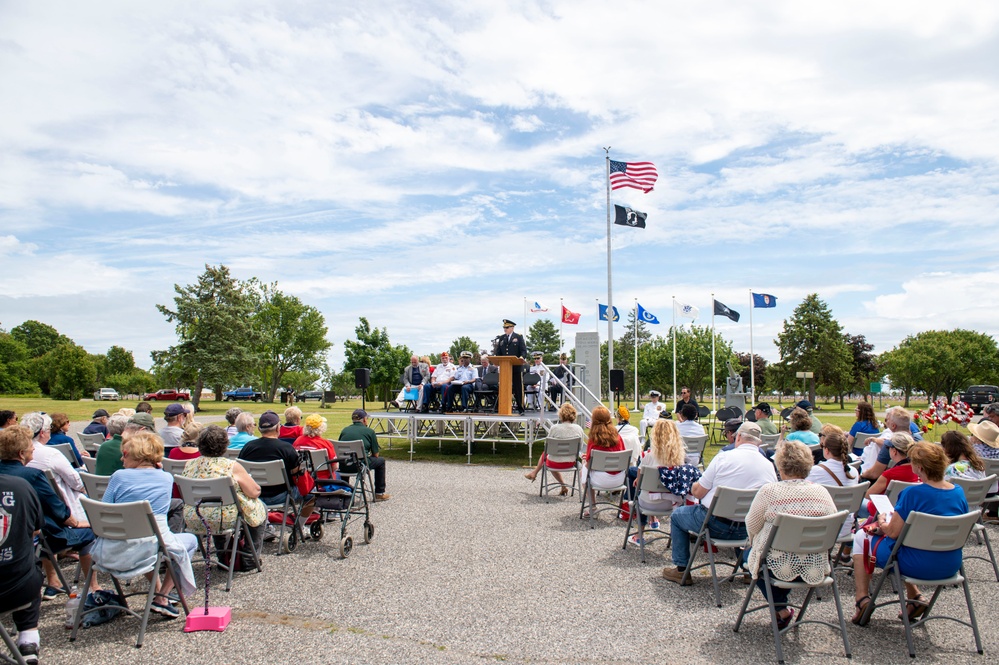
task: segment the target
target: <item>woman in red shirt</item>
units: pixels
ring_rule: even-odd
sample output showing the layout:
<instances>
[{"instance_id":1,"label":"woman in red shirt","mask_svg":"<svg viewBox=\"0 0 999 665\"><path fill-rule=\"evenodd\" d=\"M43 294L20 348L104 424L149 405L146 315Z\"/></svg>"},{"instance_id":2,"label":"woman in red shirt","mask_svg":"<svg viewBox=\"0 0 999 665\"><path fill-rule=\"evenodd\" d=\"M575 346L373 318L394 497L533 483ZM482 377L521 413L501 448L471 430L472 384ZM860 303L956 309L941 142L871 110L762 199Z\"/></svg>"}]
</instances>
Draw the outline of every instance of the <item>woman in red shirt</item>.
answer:
<instances>
[{"instance_id":1,"label":"woman in red shirt","mask_svg":"<svg viewBox=\"0 0 999 665\"><path fill-rule=\"evenodd\" d=\"M610 412L606 407L598 406L592 411L590 433L583 461L588 470L592 450L613 451L621 451L626 449L623 440L613 424ZM612 487L619 485L622 480L621 476L625 471L615 473L595 472L590 473L590 505L595 505L595 493L593 488ZM582 517L588 517L587 513Z\"/></svg>"},{"instance_id":2,"label":"woman in red shirt","mask_svg":"<svg viewBox=\"0 0 999 665\"><path fill-rule=\"evenodd\" d=\"M311 414L306 418L302 434L293 442L293 446L296 450L309 449L319 449L326 450L329 459L334 459L337 455L332 443L323 437L327 427L327 419L317 414ZM316 479L328 479L332 476L328 473L330 468L335 472L339 465L334 463L332 467L327 467L317 472Z\"/></svg>"}]
</instances>

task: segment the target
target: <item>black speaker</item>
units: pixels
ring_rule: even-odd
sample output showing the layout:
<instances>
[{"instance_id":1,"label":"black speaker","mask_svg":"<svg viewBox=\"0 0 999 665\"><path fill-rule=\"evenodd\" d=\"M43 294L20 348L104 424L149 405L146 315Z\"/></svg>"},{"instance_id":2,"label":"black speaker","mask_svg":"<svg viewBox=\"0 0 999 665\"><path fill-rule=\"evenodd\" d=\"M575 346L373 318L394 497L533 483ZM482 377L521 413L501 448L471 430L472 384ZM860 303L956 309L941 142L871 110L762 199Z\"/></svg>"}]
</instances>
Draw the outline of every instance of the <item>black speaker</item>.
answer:
<instances>
[{"instance_id":1,"label":"black speaker","mask_svg":"<svg viewBox=\"0 0 999 665\"><path fill-rule=\"evenodd\" d=\"M611 391L620 391L624 390L624 369L611 369L609 374L610 382Z\"/></svg>"},{"instance_id":2,"label":"black speaker","mask_svg":"<svg viewBox=\"0 0 999 665\"><path fill-rule=\"evenodd\" d=\"M370 368L357 368L354 370L355 376L355 388L362 390L366 390L370 384Z\"/></svg>"}]
</instances>

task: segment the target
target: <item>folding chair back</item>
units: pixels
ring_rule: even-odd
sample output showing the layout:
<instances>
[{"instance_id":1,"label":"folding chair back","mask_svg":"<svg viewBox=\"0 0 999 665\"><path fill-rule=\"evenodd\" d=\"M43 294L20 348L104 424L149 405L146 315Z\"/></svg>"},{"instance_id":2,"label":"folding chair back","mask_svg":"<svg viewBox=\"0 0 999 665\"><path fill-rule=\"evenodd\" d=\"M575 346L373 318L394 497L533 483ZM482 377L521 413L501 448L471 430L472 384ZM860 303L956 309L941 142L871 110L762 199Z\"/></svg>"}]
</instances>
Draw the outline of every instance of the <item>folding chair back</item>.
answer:
<instances>
[{"instance_id":1,"label":"folding chair back","mask_svg":"<svg viewBox=\"0 0 999 665\"><path fill-rule=\"evenodd\" d=\"M963 490L970 509L974 510L979 508L984 501L991 486L996 480L997 475L990 475L983 479L971 479L959 477L953 477L949 479L953 484L961 486Z\"/></svg>"},{"instance_id":2,"label":"folding chair back","mask_svg":"<svg viewBox=\"0 0 999 665\"><path fill-rule=\"evenodd\" d=\"M286 495L284 504L279 507L275 504L268 504L266 500L264 502L268 509L280 509L284 516L280 524L279 530L280 554L291 553L295 548L299 539L304 540L304 531L296 517L301 511L301 506L306 500L296 501L293 497L293 487L283 460L273 460L265 462L255 462L244 460L238 461L260 487L282 487ZM291 513L296 516L290 526L290 533L285 538L285 529L289 522L288 517Z\"/></svg>"},{"instance_id":3,"label":"folding chair back","mask_svg":"<svg viewBox=\"0 0 999 665\"><path fill-rule=\"evenodd\" d=\"M699 436L682 437L686 449L687 463L694 465L701 465L703 462L703 456L706 443L708 438L707 434Z\"/></svg>"},{"instance_id":4,"label":"folding chair back","mask_svg":"<svg viewBox=\"0 0 999 665\"><path fill-rule=\"evenodd\" d=\"M237 460L241 451L239 448L235 449L231 448L227 448L225 452L225 457L231 460Z\"/></svg>"},{"instance_id":5,"label":"folding chair back","mask_svg":"<svg viewBox=\"0 0 999 665\"><path fill-rule=\"evenodd\" d=\"M626 471L629 467L632 454L630 450L618 451L614 451L592 450L591 457L588 467L589 472L597 472L616 473Z\"/></svg>"},{"instance_id":6,"label":"folding chair back","mask_svg":"<svg viewBox=\"0 0 999 665\"><path fill-rule=\"evenodd\" d=\"M850 513L856 513L861 507L863 503L865 495L870 485L870 481L865 481L855 485L847 486L823 485L828 492L838 510L844 510Z\"/></svg>"},{"instance_id":7,"label":"folding chair back","mask_svg":"<svg viewBox=\"0 0 999 665\"><path fill-rule=\"evenodd\" d=\"M988 475L999 475L999 458L989 458L983 460L985 464L985 473Z\"/></svg>"},{"instance_id":8,"label":"folding chair back","mask_svg":"<svg viewBox=\"0 0 999 665\"><path fill-rule=\"evenodd\" d=\"M867 433L858 433L855 438L852 448L859 449L866 447L866 439L878 436L879 435Z\"/></svg>"},{"instance_id":9,"label":"folding chair back","mask_svg":"<svg viewBox=\"0 0 999 665\"><path fill-rule=\"evenodd\" d=\"M772 549L795 554L813 554L828 553L835 545L841 527L848 513L845 509L834 514L822 517L810 517L785 514L778 514L769 538L769 545L763 554Z\"/></svg>"},{"instance_id":10,"label":"folding chair back","mask_svg":"<svg viewBox=\"0 0 999 665\"><path fill-rule=\"evenodd\" d=\"M655 540L664 539L670 540L670 534L653 530L651 533L660 535L646 536L648 532L641 522L641 516L665 517L672 513L673 508L653 510L640 506L643 494L652 493L672 494L670 490L662 484L660 476L656 468L644 467L639 466L636 482L637 492L634 500L629 502L630 506L629 516L622 549L626 549L631 532L633 523L638 523L639 548L642 563L646 563L645 552L645 546Z\"/></svg>"},{"instance_id":11,"label":"folding chair back","mask_svg":"<svg viewBox=\"0 0 999 665\"><path fill-rule=\"evenodd\" d=\"M762 442L760 448L764 450L770 449L776 446L777 443L780 439L780 433L776 434L767 434L761 435L761 440Z\"/></svg>"},{"instance_id":12,"label":"folding chair back","mask_svg":"<svg viewBox=\"0 0 999 665\"><path fill-rule=\"evenodd\" d=\"M263 487L280 486L284 488L284 491L290 491L291 487L286 471L285 465L282 460L274 460L263 462L254 462L240 459L240 463L257 484Z\"/></svg>"},{"instance_id":13,"label":"folding chair back","mask_svg":"<svg viewBox=\"0 0 999 665\"><path fill-rule=\"evenodd\" d=\"M545 457L546 463L541 470L541 481L539 489L539 496L545 496L552 489L557 488L561 489L561 482L549 482L549 471L556 471L560 473L572 473L571 492L573 496L579 487L579 452L583 441L580 436L566 438L548 437L545 441ZM571 468L552 468L548 465L553 463L562 464L572 464Z\"/></svg>"},{"instance_id":14,"label":"folding chair back","mask_svg":"<svg viewBox=\"0 0 999 665\"><path fill-rule=\"evenodd\" d=\"M937 516L913 511L909 514L906 520L905 532L899 537L899 543L904 546L922 550L937 552L950 551L962 549L979 516L977 512L973 511L963 515L953 516Z\"/></svg>"},{"instance_id":15,"label":"folding chair back","mask_svg":"<svg viewBox=\"0 0 999 665\"><path fill-rule=\"evenodd\" d=\"M99 433L91 434L81 433L76 434L83 448L92 453L96 453L97 451L106 439L103 435Z\"/></svg>"},{"instance_id":16,"label":"folding chair back","mask_svg":"<svg viewBox=\"0 0 999 665\"><path fill-rule=\"evenodd\" d=\"M70 444L68 443L63 443L59 444L48 444L48 447L59 451L70 463L74 468L79 466L78 462Z\"/></svg>"},{"instance_id":17,"label":"folding chair back","mask_svg":"<svg viewBox=\"0 0 999 665\"><path fill-rule=\"evenodd\" d=\"M189 460L181 460L166 458L164 458L161 463L163 469L174 476L182 475Z\"/></svg>"},{"instance_id":18,"label":"folding chair back","mask_svg":"<svg viewBox=\"0 0 999 665\"><path fill-rule=\"evenodd\" d=\"M89 473L95 473L97 461L95 456L83 456L82 459L83 464L83 468Z\"/></svg>"},{"instance_id":19,"label":"folding chair back","mask_svg":"<svg viewBox=\"0 0 999 665\"><path fill-rule=\"evenodd\" d=\"M749 511L751 505L759 489L738 489L727 487L719 487L715 492L708 512L709 516L720 517L735 522L744 522Z\"/></svg>"},{"instance_id":20,"label":"folding chair back","mask_svg":"<svg viewBox=\"0 0 999 665\"><path fill-rule=\"evenodd\" d=\"M329 462L328 450L322 449L317 449L310 448L306 449L302 449L300 452L305 453L309 464L313 472L318 472L326 468Z\"/></svg>"},{"instance_id":21,"label":"folding chair back","mask_svg":"<svg viewBox=\"0 0 999 665\"><path fill-rule=\"evenodd\" d=\"M352 453L356 456L359 462L363 462L366 478L366 491L370 492L373 499L375 485L368 455L363 441L359 440L351 441L339 441L333 442L334 448L338 458L341 458L339 469L342 474L352 475L358 473L359 469L355 466L351 464L345 464L342 460Z\"/></svg>"},{"instance_id":22,"label":"folding chair back","mask_svg":"<svg viewBox=\"0 0 999 665\"><path fill-rule=\"evenodd\" d=\"M897 503L900 492L909 487L919 484L918 482L907 482L896 480L891 480L885 492L886 496L893 505Z\"/></svg>"},{"instance_id":23,"label":"folding chair back","mask_svg":"<svg viewBox=\"0 0 999 665\"><path fill-rule=\"evenodd\" d=\"M102 476L82 471L79 474L86 490L87 495L91 500L101 501L108 485L110 481L110 476Z\"/></svg>"}]
</instances>

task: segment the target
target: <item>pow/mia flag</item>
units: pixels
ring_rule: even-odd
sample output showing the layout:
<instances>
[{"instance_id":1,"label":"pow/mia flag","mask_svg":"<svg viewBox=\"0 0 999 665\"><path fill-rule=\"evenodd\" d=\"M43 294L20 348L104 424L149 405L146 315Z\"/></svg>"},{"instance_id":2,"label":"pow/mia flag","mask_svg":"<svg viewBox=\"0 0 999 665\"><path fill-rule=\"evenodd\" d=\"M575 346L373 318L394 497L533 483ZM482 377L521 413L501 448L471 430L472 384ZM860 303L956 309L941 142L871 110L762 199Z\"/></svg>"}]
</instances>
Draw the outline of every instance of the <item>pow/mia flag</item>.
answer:
<instances>
[{"instance_id":1,"label":"pow/mia flag","mask_svg":"<svg viewBox=\"0 0 999 665\"><path fill-rule=\"evenodd\" d=\"M647 213L639 212L630 208L615 205L615 224L625 226L641 228L646 228Z\"/></svg>"}]
</instances>

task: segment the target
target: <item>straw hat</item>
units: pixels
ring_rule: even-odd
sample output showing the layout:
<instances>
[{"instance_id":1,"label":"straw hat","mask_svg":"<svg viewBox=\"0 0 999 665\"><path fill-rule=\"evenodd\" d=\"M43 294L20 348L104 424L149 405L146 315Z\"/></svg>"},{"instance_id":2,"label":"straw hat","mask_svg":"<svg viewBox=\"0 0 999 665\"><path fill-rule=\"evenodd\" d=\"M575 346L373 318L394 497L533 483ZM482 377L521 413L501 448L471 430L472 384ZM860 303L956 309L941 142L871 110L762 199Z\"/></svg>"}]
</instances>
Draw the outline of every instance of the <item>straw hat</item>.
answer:
<instances>
[{"instance_id":1,"label":"straw hat","mask_svg":"<svg viewBox=\"0 0 999 665\"><path fill-rule=\"evenodd\" d=\"M991 448L999 449L999 426L988 420L983 420L977 424L971 423L968 424L969 431L980 441Z\"/></svg>"}]
</instances>

